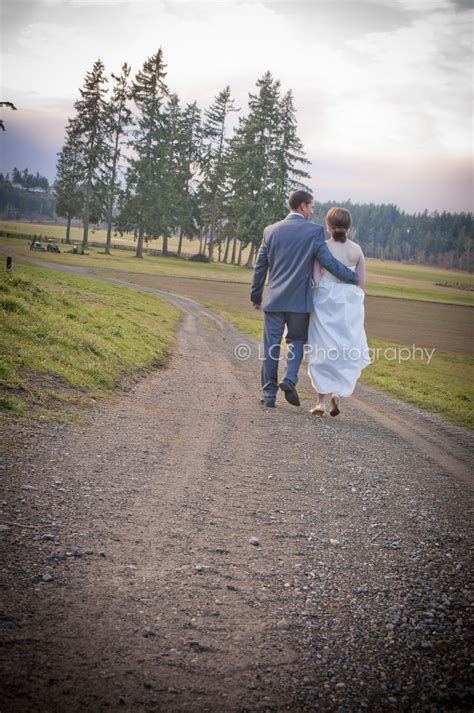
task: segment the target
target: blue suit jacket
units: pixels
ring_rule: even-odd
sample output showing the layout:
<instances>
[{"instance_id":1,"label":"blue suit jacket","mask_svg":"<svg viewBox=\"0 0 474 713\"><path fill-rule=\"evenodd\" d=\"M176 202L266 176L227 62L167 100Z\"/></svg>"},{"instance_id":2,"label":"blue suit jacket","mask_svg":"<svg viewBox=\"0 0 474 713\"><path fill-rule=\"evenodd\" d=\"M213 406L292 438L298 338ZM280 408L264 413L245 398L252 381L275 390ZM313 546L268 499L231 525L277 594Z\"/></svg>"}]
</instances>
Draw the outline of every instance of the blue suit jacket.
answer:
<instances>
[{"instance_id":1,"label":"blue suit jacket","mask_svg":"<svg viewBox=\"0 0 474 713\"><path fill-rule=\"evenodd\" d=\"M345 266L333 256L325 244L325 234L322 226L306 220L300 214L290 213L285 219L265 228L263 238L254 269L251 290L251 301L256 304L262 303L263 310L270 312L289 312L308 313L313 311L312 282L313 261L316 257L321 265L343 282L355 284L356 280L354 272ZM262 295L267 272L270 277L263 301Z\"/></svg>"}]
</instances>

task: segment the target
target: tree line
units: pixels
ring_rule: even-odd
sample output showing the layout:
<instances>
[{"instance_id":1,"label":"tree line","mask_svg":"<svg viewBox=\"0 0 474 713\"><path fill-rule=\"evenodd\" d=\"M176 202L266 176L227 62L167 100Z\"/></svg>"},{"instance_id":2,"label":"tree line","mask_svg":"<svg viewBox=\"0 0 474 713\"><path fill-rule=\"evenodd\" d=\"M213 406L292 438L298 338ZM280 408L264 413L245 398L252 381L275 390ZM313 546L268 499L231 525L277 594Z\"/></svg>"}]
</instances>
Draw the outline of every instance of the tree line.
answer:
<instances>
[{"instance_id":1,"label":"tree line","mask_svg":"<svg viewBox=\"0 0 474 713\"><path fill-rule=\"evenodd\" d=\"M107 76L103 63L98 59L87 74L74 107L76 113L68 121L64 145L58 156L56 181L54 185L56 214L66 220L66 241L70 243L70 229L73 219L83 223L83 246L87 249L90 225L107 225L106 253L110 253L113 231L132 233L136 240L136 256L142 257L144 241L161 238L163 255L169 254L168 238L178 236L177 254L181 256L184 238L199 240L199 252L208 258L241 265L243 250L249 247L246 265L251 266L265 226L287 215L287 197L292 190L303 187L308 163L298 133L292 90L282 93L280 82L266 71L250 94L246 115L236 106L229 87L222 88L209 107L201 110L195 101L184 105L167 84L163 50L147 59L132 80L130 66L124 62L120 74ZM394 205L357 204L347 201L337 203L351 210L354 225L352 234L369 257L417 262L473 270L473 218L471 213L406 213ZM0 215L9 218L48 218L54 215L54 197L40 200L35 194L13 188L13 182L28 187L48 185L45 177L16 169L12 178L0 174ZM315 220L324 224L326 211L336 203L316 203Z\"/></svg>"},{"instance_id":2,"label":"tree line","mask_svg":"<svg viewBox=\"0 0 474 713\"><path fill-rule=\"evenodd\" d=\"M28 167L21 171L14 166L12 173L11 182L28 190L38 188L46 192L49 191L50 188L48 179L37 172L33 174L29 172ZM9 178L8 173L7 175L7 181Z\"/></svg>"},{"instance_id":3,"label":"tree line","mask_svg":"<svg viewBox=\"0 0 474 713\"><path fill-rule=\"evenodd\" d=\"M68 221L65 239L69 240L71 220L79 217L83 223L83 247L87 249L90 224L106 220L107 226L106 253L110 253L112 231L133 233L136 239L136 257L142 257L144 240L159 238L163 240L162 253L168 255L168 238L179 235L178 256L182 253L183 237L200 239L200 250L212 261L218 247L220 259L240 264L244 247L251 245L247 264L251 264L265 225L281 218L287 213L286 198L292 190L304 186L306 158L297 131L296 115L291 90L282 95L280 84L268 71L257 81L255 92L249 94L249 112L232 123L232 115L239 113L228 85L222 89L208 108L201 112L195 101L184 105L167 84L163 52L160 48L156 54L148 58L132 80L130 66L125 62L119 75L111 74L112 84L110 91L104 65L98 59L87 74L75 107L75 114L68 122L65 142L58 158L56 183L57 213Z\"/></svg>"},{"instance_id":4,"label":"tree line","mask_svg":"<svg viewBox=\"0 0 474 713\"><path fill-rule=\"evenodd\" d=\"M325 215L330 208L337 205L350 211L353 219L351 237L359 243L368 257L435 265L440 267L472 271L474 267L474 223L473 214L469 212L454 213L446 212L429 214L426 210L422 213L410 214L400 210L395 204L357 204L349 201L316 203L314 220L324 225Z\"/></svg>"},{"instance_id":5,"label":"tree line","mask_svg":"<svg viewBox=\"0 0 474 713\"><path fill-rule=\"evenodd\" d=\"M474 267L473 235L474 229L472 213L424 213L411 214L403 212L395 205L358 204L348 200L336 204L349 209L353 217L352 237L360 243L368 257L436 265L442 267L472 271ZM56 217L56 199L52 193L38 193L16 188L13 184L13 175L0 173L0 217L12 220L43 220L54 221ZM237 263L240 250L232 250L233 242L227 242L225 235L230 232L230 224L216 236L217 259ZM314 221L324 224L325 214L337 202L316 203ZM181 253L184 228L179 233L179 249ZM200 248L203 252L204 236L201 232Z\"/></svg>"},{"instance_id":6,"label":"tree line","mask_svg":"<svg viewBox=\"0 0 474 713\"><path fill-rule=\"evenodd\" d=\"M35 177L25 169L22 173L22 182L18 181L16 172L18 168L13 170L12 175L0 173L0 217L9 220L43 220L54 221L56 217L55 207L56 201L51 192L47 191L44 187L48 182L46 178L37 173ZM39 188L43 189L38 192L30 190ZM28 178L25 182L25 171ZM29 181L30 175L33 180Z\"/></svg>"}]
</instances>

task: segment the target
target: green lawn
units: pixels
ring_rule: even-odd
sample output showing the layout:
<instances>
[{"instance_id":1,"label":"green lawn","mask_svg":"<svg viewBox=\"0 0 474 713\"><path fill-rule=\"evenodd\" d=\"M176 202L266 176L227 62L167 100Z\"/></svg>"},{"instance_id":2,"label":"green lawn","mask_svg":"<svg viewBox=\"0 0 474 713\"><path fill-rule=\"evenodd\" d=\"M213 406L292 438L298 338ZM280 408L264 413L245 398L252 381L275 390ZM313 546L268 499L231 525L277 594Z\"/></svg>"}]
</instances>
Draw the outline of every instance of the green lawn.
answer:
<instances>
[{"instance_id":1,"label":"green lawn","mask_svg":"<svg viewBox=\"0 0 474 713\"><path fill-rule=\"evenodd\" d=\"M474 306L474 276L460 272L372 259L367 259L367 277L366 294L373 296L381 296L441 303ZM19 254L34 256L36 258L64 264L82 265L99 269L106 268L152 274L163 274L174 277L220 280L250 284L252 271L243 267L237 267L216 262L210 265L191 262L177 258L146 255L143 259L136 259L130 251L114 250L112 256L105 255L101 248L90 248L90 254L86 256L74 255L65 251L60 254L48 253L33 253L29 250L27 241L19 239L0 237L0 246L8 246ZM451 285L458 283L469 286L472 290L436 284L447 282ZM66 246L60 246L63 251L70 249ZM52 226L57 230L59 226Z\"/></svg>"},{"instance_id":2,"label":"green lawn","mask_svg":"<svg viewBox=\"0 0 474 713\"><path fill-rule=\"evenodd\" d=\"M19 239L0 237L0 246L9 247L17 254L58 264L75 265L98 269L110 268L117 271L124 271L159 275L163 274L176 277L204 279L209 279L228 282L233 281L249 284L251 279L251 270L221 263L199 263L173 257L150 256L146 255L143 259L135 258L132 252L119 250L113 251L112 255L106 255L101 248L89 248L89 255L76 255L71 253L69 246L61 246L62 253L30 252L27 241Z\"/></svg>"},{"instance_id":3,"label":"green lawn","mask_svg":"<svg viewBox=\"0 0 474 713\"><path fill-rule=\"evenodd\" d=\"M400 362L391 358L380 358L362 372L361 383L386 393L394 397L430 412L438 414L450 422L465 428L474 429L474 358L436 351L429 364L427 359L422 360L419 356L415 360ZM396 348L401 346L369 338L369 345L375 350L379 349Z\"/></svg>"},{"instance_id":4,"label":"green lawn","mask_svg":"<svg viewBox=\"0 0 474 713\"><path fill-rule=\"evenodd\" d=\"M92 249L89 257L66 254L33 253L34 257L62 264L84 265L106 274L191 296L225 317L241 332L260 341L261 335L261 313L251 310L247 292L252 273L248 270L216 263L210 265L190 262L173 258L150 257L140 260L119 251L108 257L100 249ZM362 382L431 412L439 413L452 422L469 428L473 428L473 407L474 359L437 350L429 365L419 361L399 363L381 358L363 373ZM71 356L80 343L81 324L77 324L80 333L62 332L56 337L58 346L41 336L50 333L42 329L34 311L34 327L28 337L28 322L19 305L17 315L22 326L17 338L30 342L36 370L43 365L47 372L52 362L58 376L74 387L83 388L97 388L102 378L110 385L106 366L102 376L101 367L109 362L103 358L107 351L88 360L94 349L84 346L88 359L79 362L91 365L92 375L88 382L88 365L83 375L77 362L72 361L69 369L57 353L68 353L67 345L71 339ZM383 297L399 289L398 298L414 292L426 300L433 292L437 302L458 303L449 295L435 291L434 282L448 279L465 282L473 281L470 275L428 268L369 261L369 296L383 277L388 278ZM104 308L113 315L113 323L119 324L123 314L130 316L134 310L140 312L142 303L145 323L148 306L158 304L153 298L85 280L93 293L108 295ZM40 288L48 293L61 291L65 301L69 299L69 285L79 278L43 271L37 271L41 281ZM10 358L14 361L21 357L23 366L15 371L17 382L12 382L15 388L27 382L24 372L27 361L23 348L17 355L14 348L15 320L10 320ZM137 351L130 354L127 362L119 368L119 362L110 368L121 371L140 366L150 358L149 350L141 356L141 339L137 337ZM109 330L107 348L113 352L116 345L117 357L123 358L120 339L132 339L133 332L117 334L117 346ZM15 252L32 255L24 241L2 239L0 243L10 245ZM87 331L86 336L102 339L104 323L100 322L96 332ZM65 317L59 300L61 324L70 326L74 319ZM372 346L399 346L387 341L369 340ZM14 406L19 393L10 392L5 398ZM74 309L77 323L82 298L78 298ZM24 288L22 296L12 296L26 302L29 288ZM10 318L17 309L13 306L2 311ZM40 351L47 346L49 356L42 362ZM22 266L21 273L33 274L35 269ZM470 305L473 299L467 291L462 299ZM52 308L48 323L51 329L55 328ZM94 324L95 314L92 310L85 315ZM13 378L11 370L7 374L7 380ZM409 287L403 286L403 281L409 281Z\"/></svg>"},{"instance_id":5,"label":"green lawn","mask_svg":"<svg viewBox=\"0 0 474 713\"><path fill-rule=\"evenodd\" d=\"M401 345L375 339L369 339L369 344L378 358L362 372L361 383L430 412L439 414L452 423L465 428L474 429L474 358L439 351L435 351L430 361L418 352L415 359L398 363L398 359L393 359L394 351ZM260 341L262 337L262 313L257 311L237 309L211 301L206 301L207 306L220 314L235 326L240 332Z\"/></svg>"},{"instance_id":6,"label":"green lawn","mask_svg":"<svg viewBox=\"0 0 474 713\"><path fill-rule=\"evenodd\" d=\"M139 368L166 363L173 345L180 312L166 301L153 296L84 278L21 264L11 276L0 271L0 323L2 334L0 349L0 413L51 418L62 417L63 407L72 404L83 404L111 390L121 377Z\"/></svg>"},{"instance_id":7,"label":"green lawn","mask_svg":"<svg viewBox=\"0 0 474 713\"><path fill-rule=\"evenodd\" d=\"M0 231L12 233L20 233L31 235L35 234L54 238L58 240L65 239L66 235L66 226L60 225L23 222L6 222L0 222ZM112 239L113 243L132 246L136 245L133 234L121 234L112 232ZM199 239L189 240L183 238L182 250L185 255L191 255L199 252ZM105 243L107 231L100 229L93 229L89 231L89 240L92 242L101 242ZM83 229L78 227L71 227L71 239L75 241L82 241L83 233ZM176 252L178 247L178 237L173 237L168 239L168 250ZM161 250L162 246L162 239L150 240L145 246L155 249Z\"/></svg>"},{"instance_id":8,"label":"green lawn","mask_svg":"<svg viewBox=\"0 0 474 713\"><path fill-rule=\"evenodd\" d=\"M384 261L373 259L367 259L368 282L367 293L373 296L382 296L416 300L460 304L474 305L474 277L467 272L452 271L418 265L410 265L389 261ZM443 285L444 282L450 285L460 284L471 289L461 289L457 287Z\"/></svg>"}]
</instances>

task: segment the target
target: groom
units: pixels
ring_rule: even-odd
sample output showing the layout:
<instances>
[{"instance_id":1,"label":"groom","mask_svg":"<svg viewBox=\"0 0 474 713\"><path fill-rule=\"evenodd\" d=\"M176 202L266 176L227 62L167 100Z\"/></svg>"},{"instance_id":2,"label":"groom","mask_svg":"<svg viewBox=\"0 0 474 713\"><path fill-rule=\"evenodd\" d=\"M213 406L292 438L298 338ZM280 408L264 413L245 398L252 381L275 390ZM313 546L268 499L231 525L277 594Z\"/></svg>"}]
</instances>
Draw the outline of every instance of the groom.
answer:
<instances>
[{"instance_id":1,"label":"groom","mask_svg":"<svg viewBox=\"0 0 474 713\"><path fill-rule=\"evenodd\" d=\"M254 269L251 290L251 300L255 308L264 310L264 355L261 375L263 396L262 404L274 408L278 387L284 392L286 400L294 406L300 406L300 401L296 389L299 368L302 361L307 337L310 313L313 309L312 284L312 271L314 259L343 282L356 283L356 278L353 272L332 256L325 243L324 227L311 222L314 206L312 194L298 189L289 196L290 213L284 220L266 227ZM280 344L286 324L287 330L286 341L288 345L287 369L283 379L278 385L278 363L280 355ZM268 287L262 304L262 295L267 272L269 276Z\"/></svg>"}]
</instances>

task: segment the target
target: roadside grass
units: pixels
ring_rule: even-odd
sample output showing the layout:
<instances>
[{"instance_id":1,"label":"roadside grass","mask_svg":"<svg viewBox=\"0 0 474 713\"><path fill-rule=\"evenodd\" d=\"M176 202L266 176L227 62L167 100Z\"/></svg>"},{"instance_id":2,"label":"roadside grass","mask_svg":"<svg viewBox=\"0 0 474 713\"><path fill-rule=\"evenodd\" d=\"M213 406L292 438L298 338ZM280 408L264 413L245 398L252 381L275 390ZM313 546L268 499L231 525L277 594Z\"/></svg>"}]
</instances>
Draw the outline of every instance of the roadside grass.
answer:
<instances>
[{"instance_id":1,"label":"roadside grass","mask_svg":"<svg viewBox=\"0 0 474 713\"><path fill-rule=\"evenodd\" d=\"M110 256L105 254L101 248L89 248L89 255L77 255L67 251L70 246L61 246L62 253L35 252L29 251L28 242L24 240L0 237L0 247L10 247L12 251L19 255L63 265L81 266L94 269L134 272L138 274L165 275L187 279L204 279L229 282L239 282L250 285L252 270L220 263L200 263L173 257L163 257L146 255L143 259L136 258L129 251L115 250Z\"/></svg>"},{"instance_id":2,"label":"roadside grass","mask_svg":"<svg viewBox=\"0 0 474 713\"><path fill-rule=\"evenodd\" d=\"M399 348L405 346L410 349L409 345L402 345L376 339L368 339L369 346L376 357L373 363L362 372L361 383L427 411L438 414L452 423L465 428L474 429L474 358L439 351L435 351L429 363L427 357L418 352L415 359L399 362L394 356ZM205 305L222 315L242 333L261 342L263 321L261 312L255 311L246 312L206 300Z\"/></svg>"},{"instance_id":3,"label":"roadside grass","mask_svg":"<svg viewBox=\"0 0 474 713\"><path fill-rule=\"evenodd\" d=\"M372 258L367 258L368 267L371 271L373 269L382 276L389 278L393 278L399 281L403 279L414 279L425 282L434 282L443 280L465 283L474 288L474 276L467 272L458 270L451 270L423 265L418 265L390 260L383 260Z\"/></svg>"},{"instance_id":4,"label":"roadside grass","mask_svg":"<svg viewBox=\"0 0 474 713\"><path fill-rule=\"evenodd\" d=\"M62 254L34 252L30 252L27 241L17 238L0 237L0 246L9 246L15 253L59 264L76 265L97 269L111 268L110 269L175 277L205 279L246 284L251 284L252 271L245 268L216 262L212 264L198 263L176 258L146 255L143 259L136 259L130 251L114 250L110 256L104 254L103 248L90 248L89 255L81 256L66 252L70 247L62 245ZM375 296L450 304L474 306L474 291L453 287L435 283L461 283L474 288L474 276L467 273L415 265L409 265L388 261L368 259L366 293L370 296Z\"/></svg>"},{"instance_id":5,"label":"roadside grass","mask_svg":"<svg viewBox=\"0 0 474 713\"><path fill-rule=\"evenodd\" d=\"M392 341L369 338L369 344L374 350L378 349L379 358L362 373L361 383L430 412L439 414L452 423L467 428L474 428L474 357L459 355L436 349L429 363L426 356L422 361L420 352L416 352L416 359L399 363L393 359L394 349L412 346L404 342L396 343ZM242 334L261 343L263 322L262 312L251 308L248 298L248 289L234 283L223 286L214 286L206 280L185 281L156 279L149 275L120 274L122 278L148 286L179 293L197 300L226 319ZM452 310L458 309L453 305Z\"/></svg>"},{"instance_id":6,"label":"roadside grass","mask_svg":"<svg viewBox=\"0 0 474 713\"><path fill-rule=\"evenodd\" d=\"M366 292L369 296L380 297L389 297L397 299L411 300L444 304L450 304L470 306L474 306L474 294L463 290L456 290L456 288L436 286L431 289L428 287L398 286L375 281L374 277L369 273L369 282L366 287Z\"/></svg>"},{"instance_id":7,"label":"roadside grass","mask_svg":"<svg viewBox=\"0 0 474 713\"><path fill-rule=\"evenodd\" d=\"M261 313L250 308L248 300L248 287L252 272L241 268L216 263L209 265L175 259L148 256L141 261L118 252L109 257L97 249L91 249L90 256L78 256L69 254L35 253L33 255L56 263L88 266L100 273L190 296L219 313L244 334L257 340L261 339ZM426 410L439 414L457 425L473 428L473 362L472 357L452 353L444 348L436 351L430 364L414 361L399 364L387 359L381 359L364 371L361 382ZM408 288L394 286L393 281L416 280L425 284L421 291L425 296L432 291L433 280L443 281L450 277L465 282L473 279L463 273L456 273L424 267L382 263L378 261L369 261L369 272L380 274L385 271L392 281L386 288L409 292ZM402 336L395 343L391 340L370 339L368 343L386 348L408 345L412 338L416 341L424 326L422 313L415 312L417 329L411 323L410 330L401 331ZM445 316L447 324L437 328L447 331L441 343L449 345L449 320L457 319L455 313ZM23 245L22 253L32 255L24 241L3 240L0 244ZM53 276L44 272L44 282L48 285L57 280L78 278ZM432 332L420 343L429 344L435 343L436 334ZM450 298L436 294L438 302L449 302ZM104 285L94 289L101 292L112 286ZM453 305L444 310L467 309ZM134 292L129 300L138 300ZM409 310L413 310L413 303L407 303ZM388 308L394 311L393 303ZM397 300L402 307L403 301Z\"/></svg>"},{"instance_id":8,"label":"roadside grass","mask_svg":"<svg viewBox=\"0 0 474 713\"><path fill-rule=\"evenodd\" d=\"M440 351L436 351L429 363L427 359L418 358L400 363L395 359L382 356L362 372L361 383L425 410L439 415L454 424L465 428L474 429L474 358ZM375 350L379 349L391 353L393 348L403 346L369 338L369 346Z\"/></svg>"},{"instance_id":9,"label":"roadside grass","mask_svg":"<svg viewBox=\"0 0 474 713\"><path fill-rule=\"evenodd\" d=\"M80 277L22 264L10 276L0 271L0 324L2 335L0 346L0 415L55 420L68 419L71 406L83 406L111 391L125 377L138 369L166 364L175 342L175 334L180 315L179 311L165 300L146 294Z\"/></svg>"}]
</instances>

